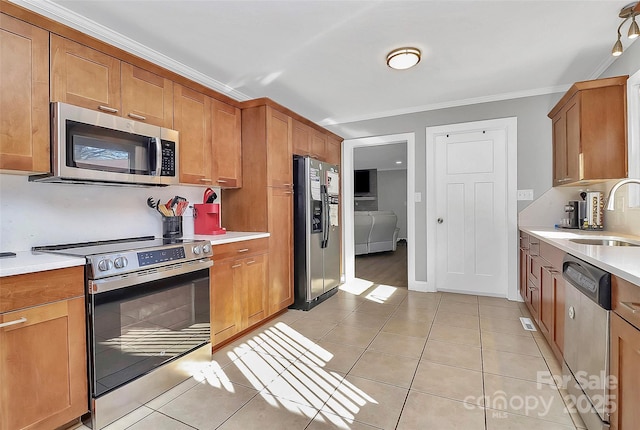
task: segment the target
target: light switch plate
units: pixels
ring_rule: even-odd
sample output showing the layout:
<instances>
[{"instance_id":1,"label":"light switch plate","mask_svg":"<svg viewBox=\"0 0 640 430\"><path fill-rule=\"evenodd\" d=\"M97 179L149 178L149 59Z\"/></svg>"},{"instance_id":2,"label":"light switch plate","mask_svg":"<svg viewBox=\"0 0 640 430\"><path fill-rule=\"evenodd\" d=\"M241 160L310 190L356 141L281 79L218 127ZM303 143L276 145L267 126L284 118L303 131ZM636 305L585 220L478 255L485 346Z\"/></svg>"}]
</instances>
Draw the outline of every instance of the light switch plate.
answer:
<instances>
[{"instance_id":1,"label":"light switch plate","mask_svg":"<svg viewBox=\"0 0 640 430\"><path fill-rule=\"evenodd\" d=\"M421 192L416 192L415 195L414 201L417 202L421 202L422 198Z\"/></svg>"},{"instance_id":2,"label":"light switch plate","mask_svg":"<svg viewBox=\"0 0 640 430\"><path fill-rule=\"evenodd\" d=\"M533 190L531 189L525 189L523 190L518 190L517 193L517 200L525 200L529 201L533 200Z\"/></svg>"}]
</instances>

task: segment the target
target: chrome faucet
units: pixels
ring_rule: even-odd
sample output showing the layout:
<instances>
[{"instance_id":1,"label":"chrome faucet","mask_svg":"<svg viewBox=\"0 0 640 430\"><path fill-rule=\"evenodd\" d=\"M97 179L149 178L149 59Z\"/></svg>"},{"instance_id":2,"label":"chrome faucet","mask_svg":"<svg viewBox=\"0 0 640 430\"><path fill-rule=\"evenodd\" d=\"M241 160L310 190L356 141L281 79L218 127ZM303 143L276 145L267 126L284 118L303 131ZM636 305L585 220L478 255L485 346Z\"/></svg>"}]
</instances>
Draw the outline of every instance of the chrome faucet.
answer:
<instances>
[{"instance_id":1,"label":"chrome faucet","mask_svg":"<svg viewBox=\"0 0 640 430\"><path fill-rule=\"evenodd\" d=\"M614 211L614 199L616 191L623 185L631 183L640 184L640 179L631 178L627 178L619 181L611 189L607 198L607 203L606 210L610 211Z\"/></svg>"}]
</instances>

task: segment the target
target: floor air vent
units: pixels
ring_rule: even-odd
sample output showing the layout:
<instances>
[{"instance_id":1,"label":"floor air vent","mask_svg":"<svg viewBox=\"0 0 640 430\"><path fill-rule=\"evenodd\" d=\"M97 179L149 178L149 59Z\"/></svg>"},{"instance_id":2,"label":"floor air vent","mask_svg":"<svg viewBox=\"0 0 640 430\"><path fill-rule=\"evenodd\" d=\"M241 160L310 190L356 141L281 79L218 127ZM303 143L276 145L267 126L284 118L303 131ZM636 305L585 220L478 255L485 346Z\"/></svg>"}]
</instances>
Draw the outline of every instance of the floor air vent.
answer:
<instances>
[{"instance_id":1,"label":"floor air vent","mask_svg":"<svg viewBox=\"0 0 640 430\"><path fill-rule=\"evenodd\" d=\"M530 318L520 317L520 321L524 329L528 331L537 331L535 327Z\"/></svg>"}]
</instances>

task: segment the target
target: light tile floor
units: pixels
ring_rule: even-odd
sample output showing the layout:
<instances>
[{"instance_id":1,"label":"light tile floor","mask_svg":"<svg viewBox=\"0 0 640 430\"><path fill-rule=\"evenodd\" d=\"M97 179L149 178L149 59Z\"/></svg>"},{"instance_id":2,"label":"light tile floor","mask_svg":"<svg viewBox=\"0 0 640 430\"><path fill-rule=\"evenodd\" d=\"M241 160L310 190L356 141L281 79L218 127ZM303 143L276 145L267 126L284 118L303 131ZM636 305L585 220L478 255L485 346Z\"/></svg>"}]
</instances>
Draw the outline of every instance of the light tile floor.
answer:
<instances>
[{"instance_id":1,"label":"light tile floor","mask_svg":"<svg viewBox=\"0 0 640 430\"><path fill-rule=\"evenodd\" d=\"M374 285L358 294L349 291L349 286L309 312L291 310L214 354L212 364L188 380L111 425L107 429L292 429L462 429L466 430L537 429L583 429L582 421L566 411L563 394L542 375L560 374L560 366L540 333L524 331L519 316L529 316L524 304L499 299L447 293L422 293Z\"/></svg>"}]
</instances>

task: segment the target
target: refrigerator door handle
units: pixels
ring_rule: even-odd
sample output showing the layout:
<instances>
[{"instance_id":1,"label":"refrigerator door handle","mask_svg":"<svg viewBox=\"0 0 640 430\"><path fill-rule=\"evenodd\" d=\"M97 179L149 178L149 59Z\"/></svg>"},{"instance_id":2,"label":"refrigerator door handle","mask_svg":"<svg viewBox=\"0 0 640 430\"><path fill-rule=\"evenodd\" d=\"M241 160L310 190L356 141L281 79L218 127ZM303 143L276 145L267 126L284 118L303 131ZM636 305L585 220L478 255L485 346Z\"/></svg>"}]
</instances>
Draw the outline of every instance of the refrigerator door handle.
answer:
<instances>
[{"instance_id":1,"label":"refrigerator door handle","mask_svg":"<svg viewBox=\"0 0 640 430\"><path fill-rule=\"evenodd\" d=\"M328 244L329 234L329 205L327 189L325 185L321 185L321 200L322 204L321 211L322 238L321 244L321 248L327 248Z\"/></svg>"}]
</instances>

